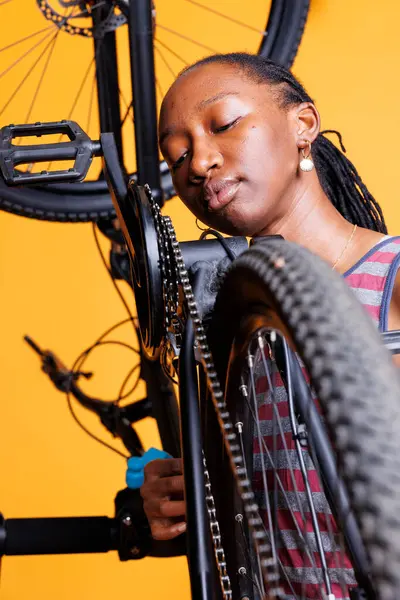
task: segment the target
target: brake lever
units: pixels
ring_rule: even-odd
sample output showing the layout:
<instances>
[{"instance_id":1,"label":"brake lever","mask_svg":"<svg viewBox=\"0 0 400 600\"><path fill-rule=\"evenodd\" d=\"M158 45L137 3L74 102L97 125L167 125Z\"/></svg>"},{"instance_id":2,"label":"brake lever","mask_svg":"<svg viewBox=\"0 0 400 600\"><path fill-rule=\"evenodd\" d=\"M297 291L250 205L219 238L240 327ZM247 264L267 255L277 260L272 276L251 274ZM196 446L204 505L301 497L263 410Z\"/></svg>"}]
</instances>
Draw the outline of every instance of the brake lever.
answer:
<instances>
[{"instance_id":1,"label":"brake lever","mask_svg":"<svg viewBox=\"0 0 400 600\"><path fill-rule=\"evenodd\" d=\"M47 374L58 390L66 393L71 391L72 384L82 376L89 380L93 376L93 372L87 372L79 371L75 373L71 372L54 353L48 350L43 351L31 337L26 335L24 339L28 344L41 358L43 372Z\"/></svg>"},{"instance_id":2,"label":"brake lever","mask_svg":"<svg viewBox=\"0 0 400 600\"><path fill-rule=\"evenodd\" d=\"M80 404L97 415L105 428L115 437L119 437L129 452L135 456L141 456L143 448L140 438L131 424L146 417L152 416L152 404L147 398L121 408L111 401L104 401L87 396L76 383L80 376L88 378L92 377L92 372L71 372L54 353L48 350L42 350L36 342L28 335L23 338L41 359L42 369L49 377L58 390L64 393L70 393L77 399Z\"/></svg>"}]
</instances>

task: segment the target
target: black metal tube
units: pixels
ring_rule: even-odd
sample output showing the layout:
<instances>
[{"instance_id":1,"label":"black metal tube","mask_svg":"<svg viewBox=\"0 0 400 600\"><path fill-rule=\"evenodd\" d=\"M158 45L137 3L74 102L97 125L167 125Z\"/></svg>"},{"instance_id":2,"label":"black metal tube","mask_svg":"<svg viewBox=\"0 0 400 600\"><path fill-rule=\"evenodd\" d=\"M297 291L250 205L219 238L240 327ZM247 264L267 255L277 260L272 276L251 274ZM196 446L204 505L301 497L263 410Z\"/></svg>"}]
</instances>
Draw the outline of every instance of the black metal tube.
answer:
<instances>
[{"instance_id":1,"label":"black metal tube","mask_svg":"<svg viewBox=\"0 0 400 600\"><path fill-rule=\"evenodd\" d=\"M136 401L125 406L120 409L120 413L124 419L128 419L129 423L134 423L152 415L152 401L147 397L141 400Z\"/></svg>"},{"instance_id":2,"label":"black metal tube","mask_svg":"<svg viewBox=\"0 0 400 600\"><path fill-rule=\"evenodd\" d=\"M137 0L129 2L129 27L132 87L135 127L135 134L137 169L137 180L140 185L148 184L152 190L153 195L161 207L163 203L163 195L161 185L158 148L156 96L152 22L152 13L151 0Z\"/></svg>"},{"instance_id":3,"label":"black metal tube","mask_svg":"<svg viewBox=\"0 0 400 600\"><path fill-rule=\"evenodd\" d=\"M38 555L59 554L102 553L117 549L117 521L104 516L99 517L32 518L26 519L8 519L1 522L3 533L3 541L0 547L0 555Z\"/></svg>"},{"instance_id":4,"label":"black metal tube","mask_svg":"<svg viewBox=\"0 0 400 600\"><path fill-rule=\"evenodd\" d=\"M213 564L211 559L212 553L210 534L206 510L204 472L202 456L202 446L200 416L198 398L197 375L193 348L194 342L194 334L192 320L187 320L180 357L180 404L181 426L181 440L184 468L185 494L187 510L188 542L188 557L192 596L192 600L213 600L215 587Z\"/></svg>"},{"instance_id":5,"label":"black metal tube","mask_svg":"<svg viewBox=\"0 0 400 600\"><path fill-rule=\"evenodd\" d=\"M163 449L174 457L178 457L181 455L179 422L178 415L179 409L174 389L172 384L165 373L159 361L152 361L143 354L141 356L141 378L146 382L147 396L152 401L152 417L156 420Z\"/></svg>"},{"instance_id":6,"label":"black metal tube","mask_svg":"<svg viewBox=\"0 0 400 600\"><path fill-rule=\"evenodd\" d=\"M116 46L116 36L115 31L106 33L103 37L94 36L94 41L97 87L98 105L99 109L100 131L103 133L113 132L118 151L119 160L123 165L123 150L121 124L119 85L117 53ZM106 19L110 12L110 5L93 7L92 14L94 28Z\"/></svg>"}]
</instances>

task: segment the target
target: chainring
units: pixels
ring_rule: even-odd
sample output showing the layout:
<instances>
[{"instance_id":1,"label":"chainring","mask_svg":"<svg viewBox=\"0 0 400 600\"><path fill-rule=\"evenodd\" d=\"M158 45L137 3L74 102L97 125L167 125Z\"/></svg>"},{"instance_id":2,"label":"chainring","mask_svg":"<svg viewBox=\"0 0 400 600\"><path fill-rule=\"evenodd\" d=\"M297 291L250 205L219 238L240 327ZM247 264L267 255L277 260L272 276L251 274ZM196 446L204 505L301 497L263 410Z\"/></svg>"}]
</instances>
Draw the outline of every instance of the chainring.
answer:
<instances>
[{"instance_id":1,"label":"chainring","mask_svg":"<svg viewBox=\"0 0 400 600\"><path fill-rule=\"evenodd\" d=\"M147 185L143 187L138 185L131 179L128 188L128 193L124 199L119 201L117 211L119 220L124 236L130 260L132 280L135 295L139 326L144 351L149 358L158 358L161 347L166 344L168 330L174 327L179 300L178 271L174 253L165 220Z\"/></svg>"}]
</instances>

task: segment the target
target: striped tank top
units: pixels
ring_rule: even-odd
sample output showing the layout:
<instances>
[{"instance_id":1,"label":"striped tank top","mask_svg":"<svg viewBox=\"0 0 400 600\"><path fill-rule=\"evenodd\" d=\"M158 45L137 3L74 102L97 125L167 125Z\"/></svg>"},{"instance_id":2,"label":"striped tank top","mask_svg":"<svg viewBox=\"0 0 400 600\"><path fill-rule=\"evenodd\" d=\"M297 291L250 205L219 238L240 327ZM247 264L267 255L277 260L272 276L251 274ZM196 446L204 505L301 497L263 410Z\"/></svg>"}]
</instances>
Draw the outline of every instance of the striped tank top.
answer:
<instances>
[{"instance_id":1,"label":"striped tank top","mask_svg":"<svg viewBox=\"0 0 400 600\"><path fill-rule=\"evenodd\" d=\"M303 480L290 424L286 392L275 363L271 360L271 379L274 386L276 406L280 416L282 427L277 436L276 426L273 432L271 393L266 376L257 378L256 392L261 434L264 446L261 450L256 431L253 440L253 487L260 510L260 514L268 531L268 514L264 489L262 464L266 472L267 487L270 491L274 489L275 475L264 445L274 454L277 465L276 471L281 481L275 499L276 503L277 553L285 574L281 576L282 587L286 595L285 600L296 600L300 598L310 600L321 599L321 587L323 583L323 576ZM381 331L387 331L389 307L396 275L400 264L400 237L386 236L343 275L344 279ZM303 448L303 457L306 464L328 569L335 600L349 600L349 588L356 584L350 561L339 549L337 528L307 449ZM309 550L304 552L304 537Z\"/></svg>"}]
</instances>

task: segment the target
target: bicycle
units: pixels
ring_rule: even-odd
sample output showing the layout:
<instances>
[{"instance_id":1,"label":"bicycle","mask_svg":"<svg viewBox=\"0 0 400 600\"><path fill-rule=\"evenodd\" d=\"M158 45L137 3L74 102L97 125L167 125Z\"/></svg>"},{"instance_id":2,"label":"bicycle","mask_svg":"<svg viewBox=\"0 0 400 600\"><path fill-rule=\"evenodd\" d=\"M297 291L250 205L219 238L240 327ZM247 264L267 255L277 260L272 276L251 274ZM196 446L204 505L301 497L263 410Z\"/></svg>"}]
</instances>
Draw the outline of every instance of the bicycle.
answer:
<instances>
[{"instance_id":1,"label":"bicycle","mask_svg":"<svg viewBox=\"0 0 400 600\"><path fill-rule=\"evenodd\" d=\"M189 544L188 549L193 598L210 598L216 591L211 577L205 509L209 510L224 599L238 590L227 573L226 566L236 562L236 538L229 540L229 525L224 531L225 557L219 532L228 514L231 526L235 510L227 511L227 500L235 504L235 493L226 495L231 474L222 488L208 485L206 498L199 493L203 478L221 482L221 463L215 460L216 423L209 412L207 420L215 432L204 437L207 466L204 476L202 468L202 442L193 350L195 335L219 424L228 458L236 468L240 501L256 535L263 577L271 595L282 594L275 585L278 564L271 559L271 548L258 515L243 462L242 445L238 444L226 403L234 403L235 411L241 408L236 393L250 387L243 378L256 374L248 354L246 374L242 368L243 354L258 339L261 363L265 363L264 346L274 355L286 380L289 396L292 389L301 424L308 425L312 448L324 482L327 478L326 462L330 465L330 479L326 483L329 496L351 552L359 584L368 597L390 597L397 584L397 540L392 535L393 513L379 514L380 541L390 548L393 559L384 570L381 561L373 561L378 532L372 527L367 535L362 520L370 521L382 500L380 489L383 473L387 479L386 489L394 503L397 483L393 473L392 457L382 456L379 470L371 472L370 455L366 448L371 445L372 437L365 441L359 433L366 428L365 410L375 412L376 394L390 417L376 424L367 418L368 429L376 434L378 446L388 442L391 452L397 440L389 437L398 392L393 368L380 348L377 334L339 278L308 253L278 239L266 239L237 258L220 291L207 337L191 285L192 280L195 290L204 289L204 277L209 277L209 270L195 270L190 279L170 219L161 216L149 189L138 187L132 180L128 190L123 190L123 173L118 167L118 153L111 134L103 134L100 144L105 160L107 179L114 192L114 201L131 256L135 292L139 290L139 324L144 345L154 353L157 320L170 330L169 346L180 347L181 427L188 509ZM291 381L298 370L286 343L276 344L283 334L294 342L310 373L314 388L323 407L330 434L334 437L336 453L341 453L344 487L329 453L329 440L317 424L308 387ZM378 365L378 371L371 376L372 368L363 372L348 369L349 361L361 358ZM228 254L236 244L243 251L245 241L231 238L221 246ZM24 133L55 129L59 124L24 126ZM356 331L344 330L337 326L347 312ZM178 278L187 302L179 306L174 276ZM330 341L320 334L314 324L326 320ZM155 321L140 318L140 305L149 307ZM124 512L125 527L131 528L133 515L139 531L137 514ZM205 297L199 307L206 317L210 308L210 298ZM14 127L3 130L3 138L10 140L19 129ZM141 547L130 539L130 549L138 557L143 555ZM164 297L164 314L153 311L159 297ZM314 284L322 278L334 295L327 294L325 287ZM227 373L225 402L218 379L223 382ZM209 258L210 247L203 242L203 258ZM187 311L185 329L179 316L180 310ZM143 292L139 286L151 279L153 284ZM12 159L14 149L10 148L1 155ZM34 148L36 158L49 147ZM195 264L199 266L199 249L197 245ZM64 373L64 380L71 382L71 373ZM383 528L382 520L387 519L390 530ZM223 501L225 511L214 511ZM110 524L106 522L106 531L110 540ZM359 462L349 459L355 451ZM337 311L337 303L343 303L343 311ZM98 144L92 144L92 150L99 152ZM57 365L52 375L61 375ZM203 375L200 379L201 388L205 391ZM74 141L77 150L82 141ZM364 547L370 550L367 560ZM213 453L207 446L212 441ZM316 310L321 318L315 321ZM213 351L210 355L207 338ZM327 582L326 593L331 593Z\"/></svg>"},{"instance_id":2,"label":"bicycle","mask_svg":"<svg viewBox=\"0 0 400 600\"><path fill-rule=\"evenodd\" d=\"M130 123L132 106L137 117L136 140L138 160L137 181L148 182L161 204L174 193L165 163L161 163L159 172L159 159L156 136L156 106L154 72L153 43L149 32L159 24L158 17L149 11L150 4L147 0L134 3L129 7L127 2L85 3L69 0L61 2L59 12L54 8L55 2L37 2L37 7L54 28L55 33L50 29L31 31L21 40L11 39L9 44L1 49L3 57L8 48L24 48L25 41L40 49L46 44L45 51L38 56L45 63L37 86L32 93L33 97L24 116L25 122L29 120L49 66L47 58L51 59L55 45L60 43L60 32L72 33L83 39L88 38L93 40L99 110L100 130L114 132L120 158L124 155L122 128ZM31 188L22 188L17 193L0 179L0 203L2 209L19 215L52 221L82 222L95 221L98 228L113 242L110 258L113 277L120 280L126 261L126 254L114 246L123 244L122 236L113 225L115 212L105 180L101 176L96 180L66 185L58 183ZM236 15L226 15L221 11L212 13L207 5L192 3L198 17L206 14L208 26L212 25L210 15L226 28L232 18L235 34L250 31L254 48L276 60L290 64L295 56L303 31L308 9L308 0L299 3L294 12L290 11L290 2L274 0L270 8L264 7L263 18L267 17L261 31L251 26L238 26ZM179 443L175 401L168 381L156 367L142 356L142 373L147 382L148 390L154 400L152 409L159 426L163 446L172 454L177 455ZM133 88L141 90L141 94L133 94L133 102L126 102L122 92L117 61L117 36L128 21L132 54L131 75ZM167 63L171 65L174 49L160 38L156 55L162 60L164 50L169 52ZM87 68L71 106L74 107L90 74ZM206 49L204 44L192 40L192 45L203 53ZM157 385L152 383L152 376L167 393L161 397ZM88 103L91 112L95 79L91 84L91 97ZM22 58L32 56L30 49L21 51ZM142 27L149 33L145 36L137 35ZM7 2L1 10L11 10L12 4ZM178 64L179 69L186 62L184 57ZM42 63L35 61L32 66L37 69ZM27 164L27 171L34 170L33 165ZM125 115L120 113L125 103ZM4 119L4 104L0 112ZM26 75L33 73L31 68ZM126 165L124 171L130 172Z\"/></svg>"},{"instance_id":3,"label":"bicycle","mask_svg":"<svg viewBox=\"0 0 400 600\"><path fill-rule=\"evenodd\" d=\"M226 280L226 285L223 289L219 301L219 309L217 303L218 325L218 335L221 330L221 322L223 323L222 330L224 334L222 341L222 351L213 352L216 358L216 368L220 375L226 371L227 356L229 356L230 348L232 341L235 337L235 332L232 332L232 324L236 320L231 318L238 311L245 316L248 309L254 313L254 297L257 298L257 304L259 304L259 294L255 294L253 299L247 292L243 292L239 295L238 300L233 306L233 312L229 311L229 318L223 317L224 311L221 311L221 307L226 308L226 297L232 297L232 289L236 290L239 284L238 282L243 282L243 273L247 272L246 276L255 279L259 278L259 274L263 269L262 265L269 264L270 271L265 273L266 282L260 281L256 284L262 288L254 286L254 288L257 292L261 289L266 306L270 308L275 308L276 300L288 297L287 290L283 291L279 288L292 285L293 273L298 272L299 276L297 281L300 281L303 276L302 267L307 264L307 272L311 270L312 259L308 257L307 253L302 253L299 257L290 247L283 244L278 240L272 240L266 242L265 246L257 246L253 249L241 259L238 259L237 265L228 276ZM157 210L157 205L152 201L151 196L142 189L144 188L136 188L133 186L130 191L131 195L131 201L133 196L137 211L136 218L131 219L132 213L128 214L125 218L122 212L119 213L120 221L129 223L129 228L127 225L125 232L125 237L127 245L132 244L131 254L134 264L135 262L135 256L141 256L141 260L136 260L136 285L138 282L137 277L140 275L139 271L142 270L142 278L139 277L139 282L150 280L152 276L155 289L160 289L160 279L158 270L155 266L160 259L160 258L157 259L146 251L146 249L154 249L154 241L157 241L157 227L154 226L153 221L158 225L158 233L163 227L167 232L166 236L164 230L164 237L159 235L158 244L158 251L162 257L163 245L164 247L166 243L170 251L170 256L175 256L176 261L169 264L169 266L164 263L165 272L171 273L179 275L183 289L185 289L185 285L188 286L188 282L184 267L182 265L181 258L179 252L179 246L177 246L173 236L173 230L168 228L172 227L168 221L160 220L160 216ZM317 355L321 351L321 355L328 361L328 364L336 365L336 361L340 367L332 379L333 382L341 382L341 378L343 374L343 367L346 367L345 372L347 373L348 369L348 365L347 361L353 356L357 355L361 356L365 354L365 358L371 361L370 351L368 348L368 344L365 340L374 335L368 327L361 318L360 325L361 331L364 332L364 324L365 326L365 335L363 332L361 343L360 340L351 339L351 343L354 344L352 348L347 348L344 354L340 343L334 344L330 352L325 353L325 357L322 347L317 344L324 344L324 340L318 339L318 334L313 342L317 348ZM324 401L324 393L325 391L325 400L327 400L326 388L324 391L325 384L325 381L319 379L321 368L321 364L315 366L313 356L314 347L310 350L307 343L307 337L304 332L304 326L296 328L297 325L292 315L293 312L292 307L287 301L286 306L282 305L278 311L280 314L284 314L288 322L294 340L297 344L300 353L304 359L307 367L309 368L311 375L314 379L313 382L321 401ZM120 211L129 209L129 205L124 200L126 197L126 192L123 187L124 179L123 174L120 169L115 168L119 161L118 150L118 146L114 146L112 139L103 136L101 143L101 148L104 154L107 152L106 162L108 175L115 195L115 208ZM350 487L350 492L353 488L353 496L356 496L356 500L354 503L354 497L351 497L353 510L354 510L359 521L362 520L363 512L366 508L370 511L369 501L371 503L379 497L373 487L377 486L379 493L379 487L380 481L377 472L368 477L365 467L370 465L363 465L363 469L361 473L362 477L366 477L368 485L372 491L371 497L367 499L368 501L361 497L361 494L357 494L357 483L359 482L354 480L354 464L346 464L345 475L345 481ZM390 595L396 587L397 576L396 572L397 556L396 540L394 540L392 562L386 566L387 570L383 571L378 561L372 564L372 569L373 581L380 595L379 597L395 597ZM181 377L182 385L190 389L192 393L182 394L182 398L188 397L190 399L191 395L193 399L197 394L195 389L193 389L193 378L192 374L193 368L193 358L191 355L191 349L193 346L193 341L190 337L191 334L190 327L186 327L181 351L182 353L182 371L183 375ZM154 319L141 319L140 323L142 330L142 338L145 342L144 346L147 352L154 355L154 350L158 349L159 339L159 331L157 334L157 328L155 327L158 313L155 310ZM194 506L197 510L192 511L189 509L188 519L189 527L189 531L195 531L197 535L193 536L192 540L207 540L207 534L205 529L205 521L201 522L205 507L203 498L203 504L196 506L196 500L202 503L200 498L193 498ZM199 329L198 316L195 311L195 307L191 303L193 299L189 288L186 290L187 294L188 306L194 308L189 313L193 320L197 329L197 335L198 345L201 351L206 353L206 356L202 356L205 363L209 362L209 358L207 354L207 348L203 347L205 342L204 332ZM261 549L261 562L265 561L263 566L266 567L267 574L266 581L270 583L276 578L276 563L271 566L269 550L268 544L264 543ZM368 380L368 385L367 387L364 381L362 391L368 387L370 387L369 391L376 389L378 395L378 387L380 391L382 385L387 387L388 382L393 374L387 364L386 358L382 355L382 363L382 374L388 376L378 384L374 381ZM172 294L170 287L173 286L174 281L169 281L166 289L170 292L168 296L168 302L164 302L165 306L170 303L172 305L168 307L169 315L176 313L176 307L177 309L176 294L176 288ZM318 275L320 275L325 279L326 275L327 286L334 286L338 294L342 297L342 292L340 286L335 278L331 275L328 277L324 272L323 267L317 266ZM321 303L326 301L326 295L322 294L318 299L318 302L314 301L314 308L318 307L321 312L321 318L325 314L334 315L332 304L325 305L325 310L321 310ZM288 379L292 373L293 369L295 373L295 367L286 368L285 364L290 360L290 353L286 345L282 343L284 361L282 370L285 372ZM191 471L193 476L192 483L195 484L200 480L195 478L203 476L201 468L201 454L197 451L197 467ZM194 597L211 597L206 592L210 592L212 585L211 581L207 581L205 588L199 591L194 584L193 591ZM185 428L187 427L182 428L182 433L189 431L193 434L199 431L198 422L196 419L196 409L193 414L192 410L191 413L191 427ZM294 302L295 306L293 307L298 309L298 304L301 303L301 313L306 316L306 320L311 318L309 307L304 306L304 299L301 301L301 294L298 298L296 294ZM263 533L260 527L260 522L258 521L253 509L247 503L247 510L254 522L253 523L256 527L256 537L261 537ZM343 435L343 440L339 435L339 438L335 440L337 442L338 446L337 450L342 451L344 458L349 449L349 445L345 435ZM196 561L193 562L193 556L196 551L195 547L190 548L190 538L189 540L189 558L191 562L191 567L193 582L196 582L196 571L197 567L195 563ZM354 417L353 413L350 410L350 412L347 416L350 422L346 428L347 433L349 429L357 432L360 424ZM329 409L326 415L326 417L333 433L337 432L337 415L329 412ZM339 521L346 517L346 521L350 520L346 502L344 505L339 505L338 513ZM357 311L357 308L353 307L347 296L344 293L343 298L343 302L345 302L346 306L351 306L352 314L357 322L359 318ZM309 422L312 403L308 400L305 405L306 409L303 413L303 421ZM144 238L148 241L152 239L145 247L145 252L139 241L138 235L134 235L138 233L138 223ZM267 333L268 336L267 343L268 348L275 348L276 340L276 334L272 335L268 330ZM153 300L161 296L157 294L154 296L148 296L142 304L143 309L147 306L153 307ZM387 398L386 399L389 405L395 402L396 398L396 389L389 389ZM361 574L364 576L361 583L364 583L364 591L370 592L370 582L364 571L361 568ZM364 539L366 546L373 549L376 538L376 532L373 531L370 539ZM215 319L213 324L211 324L211 328L209 336L214 351L219 347L211 341L215 338ZM200 441L198 436L191 439L192 444L189 444L186 451L190 451L190 449L195 450L197 444L197 450L199 450L198 443ZM28 157L30 161L33 157L40 158L40 152L48 151L49 149L39 147L35 150L29 150L34 153L33 155ZM242 490L245 489L245 495L250 493L246 486L245 478L243 478L244 473L242 469L239 478ZM235 452L230 448L228 443L228 455L230 454L233 459L239 462L240 454L237 453L238 449L236 448ZM91 146L86 139L86 144L90 151L90 155L94 152L99 152L100 150L98 145ZM342 408L346 408L346 403L348 399L349 403L352 399L351 397L345 397L345 398L338 396L337 402L344 404ZM363 441L361 437L360 442L360 448L356 448L361 458L365 453L365 443L363 446ZM239 369L229 368L228 386L231 386L230 379L236 375L235 374ZM228 563L235 563L235 559L231 557L234 556L235 552L231 550L227 550ZM194 486L188 486L187 493L189 498L187 498L189 506L191 506L190 493L190 489L203 489L200 487ZM35 175L26 174L25 181L29 183L30 178L30 183L34 182ZM42 182L51 181L52 175L44 174L41 180ZM287 275L287 279L285 281L285 266L287 262L291 276ZM219 565L220 569L224 569L224 561L221 556L221 552L220 551ZM230 589L224 587L223 594L224 597L229 597ZM228 422L225 414L225 421L226 429L232 430L232 425ZM269 296L275 292L276 294L276 299L272 301L267 302ZM337 331L337 322L335 322L336 327L331 327L335 334L331 339L336 339ZM214 374L211 378L211 388L216 385L216 380ZM223 584L227 584L226 576L221 572L221 579ZM85 173L80 173L70 174L69 177L81 177ZM285 331L288 329L280 323L278 323L277 328ZM330 489L336 492L337 481L337 477L334 481L334 487ZM214 543L218 543L218 534L214 533ZM270 329L270 322L264 319L267 329ZM197 404L197 399L195 397L192 408L196 408ZM254 329L254 323L250 329L250 340L252 337L252 332ZM224 250L229 250L229 245L225 242ZM185 456L185 465L189 464L188 456ZM389 546L392 542L386 537L385 541ZM375 335L375 340L373 344L375 343L377 349L379 346ZM212 373L212 367L207 366L208 373L210 376L210 369ZM184 374L188 368L189 376L185 378ZM200 576L205 571L200 568L198 575ZM192 474L188 471L186 474L186 479L189 480L189 475ZM326 585L326 591L329 595L329 585ZM387 432L383 435L381 430L381 442ZM207 560L207 553L204 553L203 559ZM238 574L244 576L247 574L243 571ZM296 389L295 387L297 395L301 396L297 387ZM268 283L268 293L265 292L265 288ZM391 453L395 452L395 448L390 448ZM40 128L36 127L36 131L44 131ZM202 531L206 534L202 536L198 535ZM389 582L393 587L385 587ZM386 461L387 457L383 456L381 460ZM256 333L259 331L258 325L255 329ZM337 357L338 347L340 348L339 356ZM375 510L377 509L376 503L372 508ZM274 590L274 584L272 582L272 592ZM254 263L257 263L257 268L254 268ZM288 383L288 389L291 389L290 383ZM363 556L361 556L361 567L362 565ZM69 175L64 175L65 179L67 179ZM216 500L218 505L218 497L213 499ZM36 183L40 178L40 174L38 179L36 177ZM185 447L184 440L182 442L183 447ZM269 276L272 281L267 281ZM383 425L388 426L388 421ZM29 133L27 129L23 133ZM224 293L227 294L224 301ZM350 392L354 392L354 389L350 389ZM393 515L389 515L389 519L391 519ZM333 322L336 317L332 316ZM70 146L71 149L74 145L73 143ZM210 501L210 494L207 500ZM310 289L315 289L312 285ZM218 340L218 344L220 344L221 340ZM209 466L214 466L210 462ZM60 124L55 124L59 127L60 127ZM55 127L53 126L53 131L55 131ZM75 150L78 148L75 144ZM58 149L54 148L52 149L56 151ZM60 158L55 155L54 158ZM253 268L250 266L253 262ZM304 289L304 280L302 283ZM265 312L271 312L269 309ZM205 573L209 570L206 568ZM61 145L57 148L61 149ZM10 159L10 151L8 156ZM145 269L143 272L143 264ZM207 310L207 302L205 308ZM372 409L370 405L368 409ZM265 537L261 538L265 541ZM229 538L228 540L228 548L229 546ZM267 554L263 556L263 552ZM277 589L275 593L279 593ZM132 253L132 248L135 252ZM275 290L274 287L274 280L275 282ZM355 354L355 349L358 352ZM372 387L377 385L377 388ZM211 436L211 439L216 439ZM228 584L231 588L231 583ZM375 361L375 354L373 358ZM202 596L199 594L206 594ZM210 457L209 454L207 461ZM261 310L261 316L263 313ZM338 358L341 360L335 360ZM360 409L357 406L355 408ZM363 482L365 486L367 484ZM239 567L242 569L245 567ZM74 125L69 126L74 127ZM215 522L213 524L215 527ZM357 562L355 566L357 567Z\"/></svg>"}]
</instances>

